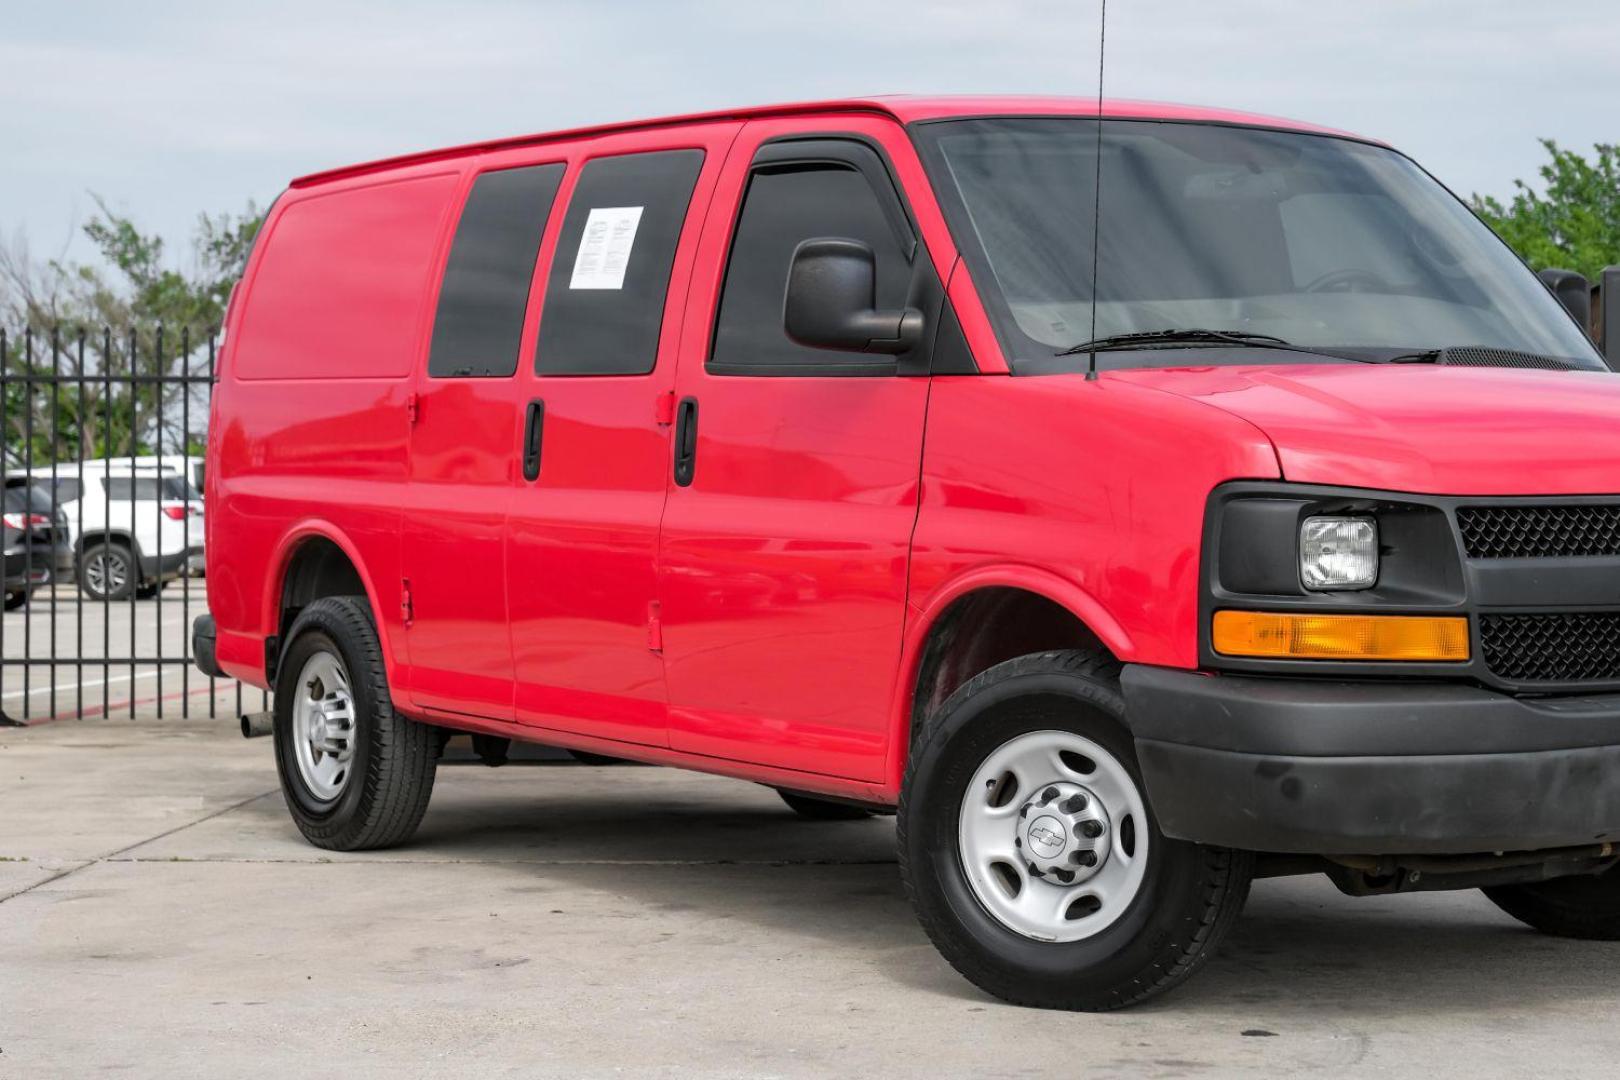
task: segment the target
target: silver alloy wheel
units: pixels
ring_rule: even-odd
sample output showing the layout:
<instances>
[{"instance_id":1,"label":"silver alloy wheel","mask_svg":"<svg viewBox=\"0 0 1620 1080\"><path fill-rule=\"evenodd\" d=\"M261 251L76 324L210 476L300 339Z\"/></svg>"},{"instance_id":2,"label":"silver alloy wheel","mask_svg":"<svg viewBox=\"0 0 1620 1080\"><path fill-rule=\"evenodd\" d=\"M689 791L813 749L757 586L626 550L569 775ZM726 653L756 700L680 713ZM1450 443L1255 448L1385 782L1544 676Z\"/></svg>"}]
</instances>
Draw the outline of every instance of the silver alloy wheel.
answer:
<instances>
[{"instance_id":1,"label":"silver alloy wheel","mask_svg":"<svg viewBox=\"0 0 1620 1080\"><path fill-rule=\"evenodd\" d=\"M85 568L85 577L92 591L103 596L121 591L127 583L129 567L125 559L119 555L110 553L104 549L93 555L87 562Z\"/></svg>"},{"instance_id":2,"label":"silver alloy wheel","mask_svg":"<svg viewBox=\"0 0 1620 1080\"><path fill-rule=\"evenodd\" d=\"M300 775L312 795L322 801L333 801L341 795L349 778L355 739L355 709L349 679L341 660L331 652L323 650L315 653L305 662L296 684L297 698L292 708L293 747Z\"/></svg>"},{"instance_id":3,"label":"silver alloy wheel","mask_svg":"<svg viewBox=\"0 0 1620 1080\"><path fill-rule=\"evenodd\" d=\"M959 851L970 886L983 908L1006 928L1037 941L1066 942L1088 938L1117 921L1140 891L1147 864L1148 832L1145 800L1124 765L1103 747L1073 732L1046 729L1017 736L991 753L968 782L959 817Z\"/></svg>"}]
</instances>

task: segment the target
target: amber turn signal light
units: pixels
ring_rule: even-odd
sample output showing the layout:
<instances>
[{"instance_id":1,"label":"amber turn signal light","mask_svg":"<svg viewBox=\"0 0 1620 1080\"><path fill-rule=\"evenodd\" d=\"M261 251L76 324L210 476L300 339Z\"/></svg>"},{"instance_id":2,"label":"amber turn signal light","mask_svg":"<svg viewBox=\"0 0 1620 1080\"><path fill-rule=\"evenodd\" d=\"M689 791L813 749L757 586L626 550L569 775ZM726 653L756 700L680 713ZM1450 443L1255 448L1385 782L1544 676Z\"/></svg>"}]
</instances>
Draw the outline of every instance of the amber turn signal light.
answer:
<instances>
[{"instance_id":1,"label":"amber turn signal light","mask_svg":"<svg viewBox=\"0 0 1620 1080\"><path fill-rule=\"evenodd\" d=\"M1470 652L1467 618L1456 617L1311 614L1239 611L1217 611L1213 621L1213 650L1227 656L1294 659L1418 661L1468 661Z\"/></svg>"}]
</instances>

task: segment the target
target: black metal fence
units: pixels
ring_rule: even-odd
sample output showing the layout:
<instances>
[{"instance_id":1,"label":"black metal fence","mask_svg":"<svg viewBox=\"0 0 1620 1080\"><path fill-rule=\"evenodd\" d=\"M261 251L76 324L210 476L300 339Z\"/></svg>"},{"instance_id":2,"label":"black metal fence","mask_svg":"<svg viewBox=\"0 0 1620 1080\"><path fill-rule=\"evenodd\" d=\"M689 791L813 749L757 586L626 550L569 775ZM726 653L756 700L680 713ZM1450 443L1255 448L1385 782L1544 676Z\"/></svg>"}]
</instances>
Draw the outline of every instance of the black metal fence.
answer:
<instances>
[{"instance_id":1,"label":"black metal fence","mask_svg":"<svg viewBox=\"0 0 1620 1080\"><path fill-rule=\"evenodd\" d=\"M0 327L0 484L4 487L5 612L0 621L0 723L22 724L93 715L185 715L198 710L243 712L244 689L238 682L208 678L195 668L190 652L190 621L206 610L206 577L202 571L201 466L217 345L213 332L138 326L124 328ZM264 692L249 689L254 709L268 707Z\"/></svg>"}]
</instances>

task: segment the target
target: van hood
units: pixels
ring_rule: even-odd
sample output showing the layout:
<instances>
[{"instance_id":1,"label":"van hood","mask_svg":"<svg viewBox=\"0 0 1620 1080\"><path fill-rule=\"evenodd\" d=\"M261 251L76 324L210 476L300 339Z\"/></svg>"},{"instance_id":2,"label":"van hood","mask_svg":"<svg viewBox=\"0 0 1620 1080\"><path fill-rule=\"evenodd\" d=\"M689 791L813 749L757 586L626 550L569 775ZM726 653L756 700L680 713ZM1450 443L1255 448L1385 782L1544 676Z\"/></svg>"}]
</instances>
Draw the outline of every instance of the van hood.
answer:
<instances>
[{"instance_id":1,"label":"van hood","mask_svg":"<svg viewBox=\"0 0 1620 1080\"><path fill-rule=\"evenodd\" d=\"M1606 372L1557 372L1420 365L1333 364L1125 370L1109 373L1107 377L1205 403L1253 423L1272 440L1284 478L1291 481L1445 495L1620 494L1620 378Z\"/></svg>"}]
</instances>

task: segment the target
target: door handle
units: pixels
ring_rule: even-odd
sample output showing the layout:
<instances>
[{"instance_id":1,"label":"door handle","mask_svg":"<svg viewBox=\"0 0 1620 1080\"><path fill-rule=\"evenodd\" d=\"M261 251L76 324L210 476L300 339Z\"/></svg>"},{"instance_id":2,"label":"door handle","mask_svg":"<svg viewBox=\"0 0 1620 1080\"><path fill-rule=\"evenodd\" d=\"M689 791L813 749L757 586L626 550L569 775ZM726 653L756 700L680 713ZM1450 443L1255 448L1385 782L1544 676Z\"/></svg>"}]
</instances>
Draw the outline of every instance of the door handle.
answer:
<instances>
[{"instance_id":1,"label":"door handle","mask_svg":"<svg viewBox=\"0 0 1620 1080\"><path fill-rule=\"evenodd\" d=\"M544 418L544 401L538 398L530 401L527 405L522 457L523 477L528 481L535 481L540 473Z\"/></svg>"},{"instance_id":2,"label":"door handle","mask_svg":"<svg viewBox=\"0 0 1620 1080\"><path fill-rule=\"evenodd\" d=\"M697 399L689 396L680 401L677 410L675 437L674 480L678 486L688 486L692 483L694 475L697 438Z\"/></svg>"}]
</instances>

